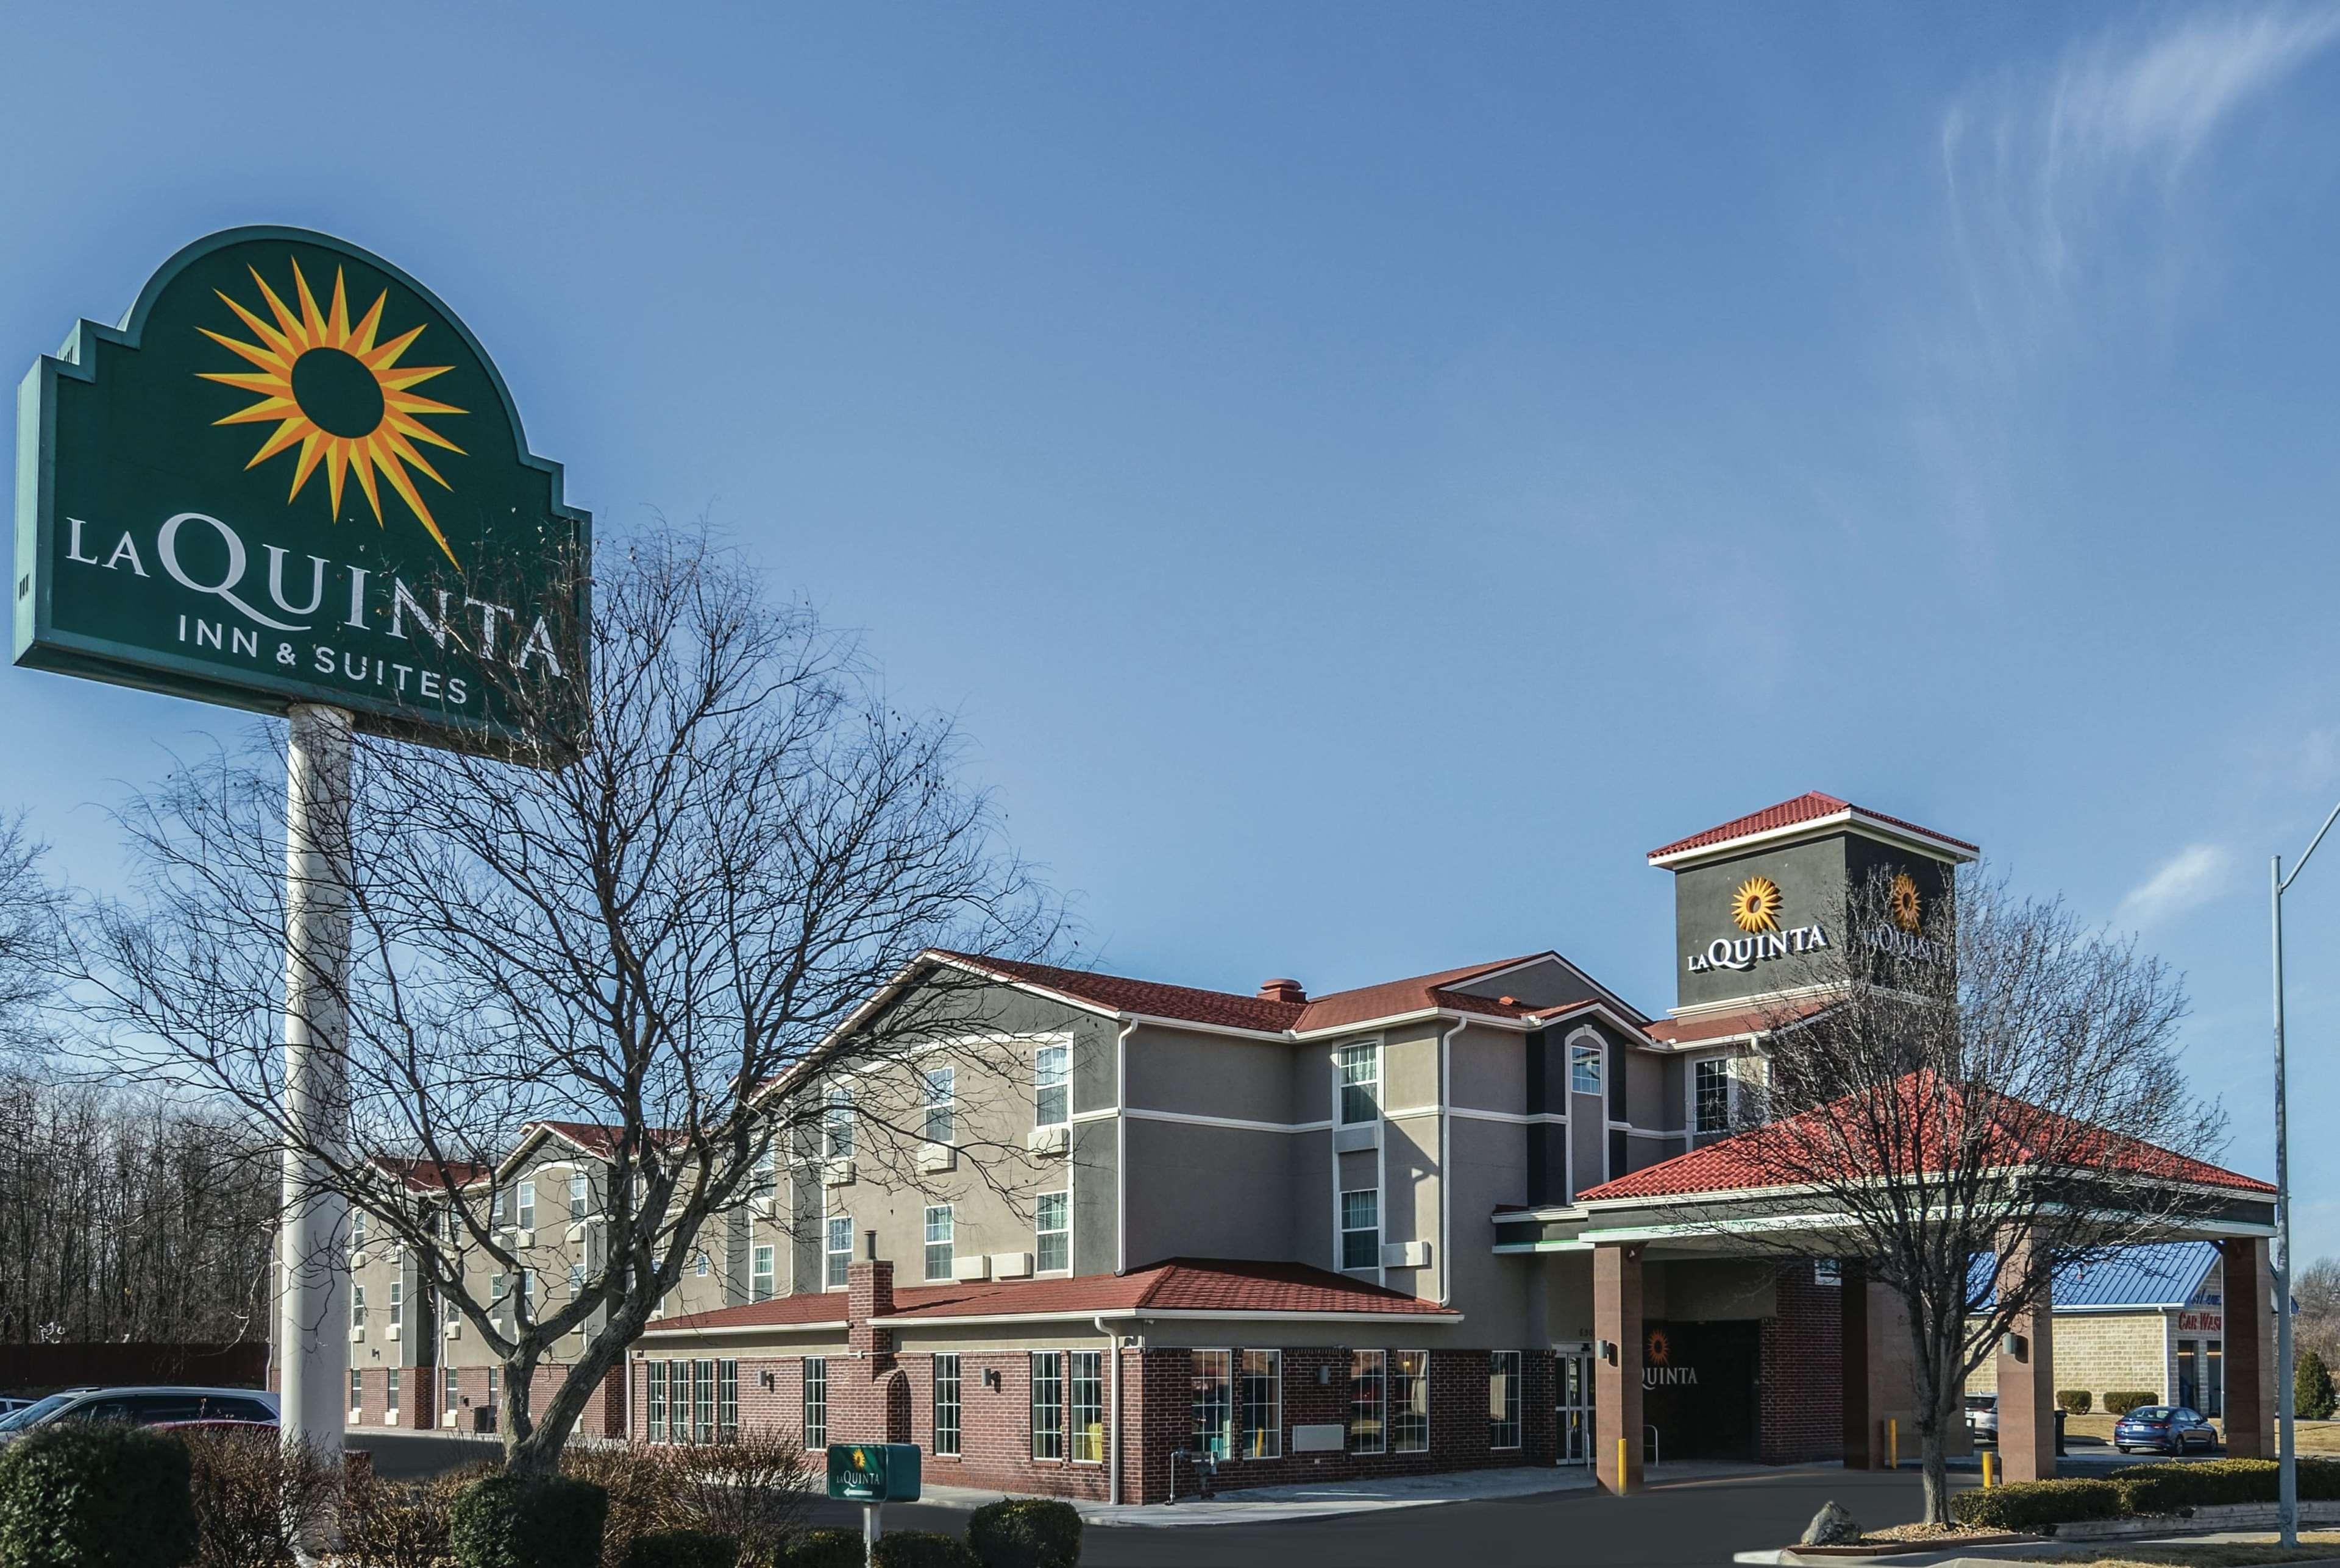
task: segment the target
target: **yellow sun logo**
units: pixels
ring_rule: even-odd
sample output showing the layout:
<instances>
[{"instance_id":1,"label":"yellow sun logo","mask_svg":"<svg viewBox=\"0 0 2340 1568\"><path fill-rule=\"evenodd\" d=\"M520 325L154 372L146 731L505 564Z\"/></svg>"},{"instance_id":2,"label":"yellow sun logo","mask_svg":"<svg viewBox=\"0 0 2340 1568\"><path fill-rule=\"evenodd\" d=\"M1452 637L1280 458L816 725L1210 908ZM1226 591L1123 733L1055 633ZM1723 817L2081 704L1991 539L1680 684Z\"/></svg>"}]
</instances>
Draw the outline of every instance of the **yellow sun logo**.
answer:
<instances>
[{"instance_id":1,"label":"yellow sun logo","mask_svg":"<svg viewBox=\"0 0 2340 1568\"><path fill-rule=\"evenodd\" d=\"M337 268L330 308L322 311L296 261L292 263L298 311L286 303L254 268L252 276L274 321L273 326L223 291L218 296L258 339L250 343L205 329L197 329L256 368L251 372L200 372L202 378L257 394L259 401L213 422L218 425L274 422L276 427L246 466L248 470L298 444L299 452L287 501L296 498L313 472L323 466L332 514L338 518L346 478L354 476L380 526L384 521L376 475L402 498L451 563L456 558L408 470L419 472L446 488L452 488L415 447L418 441L461 454L463 449L423 424L420 416L463 414L466 410L415 394L411 389L451 370L451 366L402 366L398 362L425 329L420 325L385 342L377 342L388 292L384 291L354 326L350 321L342 273Z\"/></svg>"},{"instance_id":2,"label":"yellow sun logo","mask_svg":"<svg viewBox=\"0 0 2340 1568\"><path fill-rule=\"evenodd\" d=\"M1767 877L1754 876L1742 883L1734 892L1730 907L1734 923L1743 932L1754 933L1778 930L1778 916L1784 903L1783 895L1776 883Z\"/></svg>"},{"instance_id":3,"label":"yellow sun logo","mask_svg":"<svg viewBox=\"0 0 2340 1568\"><path fill-rule=\"evenodd\" d=\"M1919 929L1921 916L1921 903L1919 891L1913 878L1908 873L1898 873L1891 880L1889 897L1890 913L1895 923L1902 932L1913 933Z\"/></svg>"}]
</instances>

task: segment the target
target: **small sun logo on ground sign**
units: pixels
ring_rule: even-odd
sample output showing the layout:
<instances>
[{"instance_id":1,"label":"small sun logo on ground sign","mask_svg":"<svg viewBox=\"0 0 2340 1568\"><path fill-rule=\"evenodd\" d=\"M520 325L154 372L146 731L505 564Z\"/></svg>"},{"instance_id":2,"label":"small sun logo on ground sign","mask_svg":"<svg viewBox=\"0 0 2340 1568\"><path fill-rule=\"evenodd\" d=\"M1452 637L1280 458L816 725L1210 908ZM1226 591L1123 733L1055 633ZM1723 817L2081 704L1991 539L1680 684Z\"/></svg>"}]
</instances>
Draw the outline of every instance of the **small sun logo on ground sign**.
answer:
<instances>
[{"instance_id":1,"label":"small sun logo on ground sign","mask_svg":"<svg viewBox=\"0 0 2340 1568\"><path fill-rule=\"evenodd\" d=\"M1904 932L1914 933L1919 930L1921 915L1921 903L1919 891L1913 878L1907 872L1895 874L1890 883L1889 898L1890 914L1896 925Z\"/></svg>"},{"instance_id":2,"label":"small sun logo on ground sign","mask_svg":"<svg viewBox=\"0 0 2340 1568\"><path fill-rule=\"evenodd\" d=\"M1783 895L1776 883L1767 877L1754 876L1742 883L1733 893L1730 907L1733 922L1740 931L1752 934L1778 931L1778 916L1784 904Z\"/></svg>"},{"instance_id":3,"label":"small sun logo on ground sign","mask_svg":"<svg viewBox=\"0 0 2340 1568\"><path fill-rule=\"evenodd\" d=\"M274 320L273 327L222 291L217 294L258 340L245 342L203 327L197 329L256 368L249 372L201 372L202 378L258 394L259 401L213 422L220 425L270 423L277 425L245 467L253 468L298 445L289 498L295 498L319 466L325 468L329 504L338 518L346 478L353 476L379 523L384 522L376 474L396 492L451 563L455 555L417 488L410 469L426 476L443 489L451 488L418 449L417 441L461 454L464 449L422 423L420 417L463 414L466 410L416 394L411 389L449 370L452 366L402 366L399 361L425 329L419 325L384 342L378 341L388 295L384 291L354 325L350 322L343 275L337 270L329 310L322 311L296 260L292 265L299 311L289 307L255 268L251 274Z\"/></svg>"}]
</instances>

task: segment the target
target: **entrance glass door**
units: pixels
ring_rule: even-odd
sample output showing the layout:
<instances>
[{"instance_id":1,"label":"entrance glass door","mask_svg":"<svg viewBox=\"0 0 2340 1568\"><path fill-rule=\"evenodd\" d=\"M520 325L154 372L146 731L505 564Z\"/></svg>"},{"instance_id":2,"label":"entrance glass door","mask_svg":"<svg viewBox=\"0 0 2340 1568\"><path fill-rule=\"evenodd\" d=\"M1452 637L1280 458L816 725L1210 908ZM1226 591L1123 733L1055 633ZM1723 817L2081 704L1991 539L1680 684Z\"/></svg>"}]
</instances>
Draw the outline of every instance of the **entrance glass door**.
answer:
<instances>
[{"instance_id":1,"label":"entrance glass door","mask_svg":"<svg viewBox=\"0 0 2340 1568\"><path fill-rule=\"evenodd\" d=\"M1562 1348L1557 1356L1558 1393L1558 1463L1562 1464L1591 1464L1595 1457L1593 1358L1588 1350Z\"/></svg>"}]
</instances>

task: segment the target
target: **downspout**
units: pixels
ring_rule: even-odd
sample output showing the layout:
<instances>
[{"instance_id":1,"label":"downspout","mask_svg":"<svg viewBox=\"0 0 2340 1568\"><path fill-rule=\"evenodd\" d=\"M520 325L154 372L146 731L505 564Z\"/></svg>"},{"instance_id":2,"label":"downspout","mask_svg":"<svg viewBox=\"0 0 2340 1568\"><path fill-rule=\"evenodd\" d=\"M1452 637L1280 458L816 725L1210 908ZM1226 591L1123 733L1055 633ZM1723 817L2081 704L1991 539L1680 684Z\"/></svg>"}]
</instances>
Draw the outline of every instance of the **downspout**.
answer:
<instances>
[{"instance_id":1,"label":"downspout","mask_svg":"<svg viewBox=\"0 0 2340 1568\"><path fill-rule=\"evenodd\" d=\"M1451 1158L1450 1066L1452 1037L1466 1026L1466 1021L1457 1018L1453 1025L1441 1032L1439 1040L1438 1081L1441 1205L1438 1265L1441 1285L1437 1306L1451 1306L1453 1292L1453 1261L1451 1207L1453 1180Z\"/></svg>"},{"instance_id":2,"label":"downspout","mask_svg":"<svg viewBox=\"0 0 2340 1568\"><path fill-rule=\"evenodd\" d=\"M1115 1050L1116 1229L1115 1276L1126 1273L1126 1043L1138 1025L1135 1020L1123 1023L1116 1037Z\"/></svg>"},{"instance_id":3,"label":"downspout","mask_svg":"<svg viewBox=\"0 0 2340 1568\"><path fill-rule=\"evenodd\" d=\"M1107 1444L1108 1456L1108 1505L1118 1505L1121 1500L1121 1390L1122 1383L1117 1335L1108 1327L1103 1315L1093 1317L1093 1325L1106 1339L1110 1384Z\"/></svg>"}]
</instances>

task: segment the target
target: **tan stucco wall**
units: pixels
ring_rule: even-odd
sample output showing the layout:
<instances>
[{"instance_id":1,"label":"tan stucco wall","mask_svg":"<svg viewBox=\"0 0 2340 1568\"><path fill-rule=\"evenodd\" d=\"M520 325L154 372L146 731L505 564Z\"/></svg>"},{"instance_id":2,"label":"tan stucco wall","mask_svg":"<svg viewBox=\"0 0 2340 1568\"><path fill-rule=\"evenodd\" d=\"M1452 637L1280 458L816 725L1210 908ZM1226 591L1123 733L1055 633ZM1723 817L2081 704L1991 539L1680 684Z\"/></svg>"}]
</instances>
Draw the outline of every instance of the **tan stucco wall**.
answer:
<instances>
[{"instance_id":1,"label":"tan stucco wall","mask_svg":"<svg viewBox=\"0 0 2340 1568\"><path fill-rule=\"evenodd\" d=\"M2087 1389L2100 1411L2107 1391L2149 1391L2165 1401L2173 1395L2165 1330L2168 1315L2158 1310L2132 1313L2063 1313L2054 1317L2052 1354L2055 1390ZM1988 1358L1965 1386L1970 1393L1996 1392L1996 1356Z\"/></svg>"}]
</instances>

